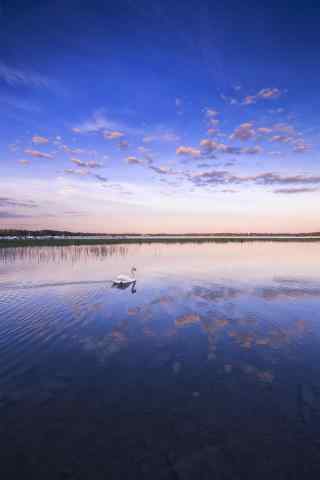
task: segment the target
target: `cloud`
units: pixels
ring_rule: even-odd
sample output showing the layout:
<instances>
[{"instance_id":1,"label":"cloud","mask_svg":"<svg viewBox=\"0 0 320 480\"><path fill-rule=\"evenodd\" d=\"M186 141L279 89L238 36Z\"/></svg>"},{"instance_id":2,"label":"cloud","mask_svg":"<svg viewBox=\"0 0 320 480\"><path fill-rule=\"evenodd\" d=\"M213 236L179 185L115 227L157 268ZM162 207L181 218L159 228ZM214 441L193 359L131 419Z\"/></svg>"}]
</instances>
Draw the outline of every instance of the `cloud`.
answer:
<instances>
[{"instance_id":1,"label":"cloud","mask_svg":"<svg viewBox=\"0 0 320 480\"><path fill-rule=\"evenodd\" d=\"M143 146L139 146L138 149L138 150L142 155L144 158L149 164L149 165L153 163L154 159L153 156L152 151L147 148Z\"/></svg>"},{"instance_id":2,"label":"cloud","mask_svg":"<svg viewBox=\"0 0 320 480\"><path fill-rule=\"evenodd\" d=\"M82 123L78 124L71 129L74 133L81 134L92 133L103 132L107 130L117 130L117 124L114 122L106 118L104 114L100 110L93 113L92 117Z\"/></svg>"},{"instance_id":3,"label":"cloud","mask_svg":"<svg viewBox=\"0 0 320 480\"><path fill-rule=\"evenodd\" d=\"M177 173L175 172L174 172L168 168L163 166L159 166L159 167L154 165L150 165L149 168L157 173L161 175L174 175Z\"/></svg>"},{"instance_id":4,"label":"cloud","mask_svg":"<svg viewBox=\"0 0 320 480\"><path fill-rule=\"evenodd\" d=\"M289 134L290 135L296 135L296 131L294 127L293 126L286 123L279 123L272 125L272 130L276 132L280 132Z\"/></svg>"},{"instance_id":5,"label":"cloud","mask_svg":"<svg viewBox=\"0 0 320 480\"><path fill-rule=\"evenodd\" d=\"M33 201L21 201L6 197L0 197L0 207L18 207L29 208L33 208L37 207L37 204Z\"/></svg>"},{"instance_id":6,"label":"cloud","mask_svg":"<svg viewBox=\"0 0 320 480\"><path fill-rule=\"evenodd\" d=\"M119 145L120 150L126 150L129 146L129 145L128 141L124 140L120 140Z\"/></svg>"},{"instance_id":7,"label":"cloud","mask_svg":"<svg viewBox=\"0 0 320 480\"><path fill-rule=\"evenodd\" d=\"M45 77L37 73L13 67L11 67L0 61L0 81L1 81L12 87L19 86L36 87L45 88L49 88L49 80Z\"/></svg>"},{"instance_id":8,"label":"cloud","mask_svg":"<svg viewBox=\"0 0 320 480\"><path fill-rule=\"evenodd\" d=\"M75 169L68 168L64 170L64 174L65 173L69 175L74 175L85 176L89 174L88 170L82 169L77 170Z\"/></svg>"},{"instance_id":9,"label":"cloud","mask_svg":"<svg viewBox=\"0 0 320 480\"><path fill-rule=\"evenodd\" d=\"M286 175L288 176L273 173L271 172L266 172L252 177L248 177L249 181L251 179L257 183L261 183L265 185L269 185L282 184L284 185L289 184L320 184L320 175Z\"/></svg>"},{"instance_id":10,"label":"cloud","mask_svg":"<svg viewBox=\"0 0 320 480\"><path fill-rule=\"evenodd\" d=\"M267 135L273 132L272 128L266 127L258 127L256 130L257 133L263 135Z\"/></svg>"},{"instance_id":11,"label":"cloud","mask_svg":"<svg viewBox=\"0 0 320 480\"><path fill-rule=\"evenodd\" d=\"M244 148L236 147L219 142L209 139L205 139L200 142L200 146L201 146L203 150L203 154L206 155L216 153L220 153L237 155L244 154L257 154L262 152L262 148L259 146L248 147Z\"/></svg>"},{"instance_id":12,"label":"cloud","mask_svg":"<svg viewBox=\"0 0 320 480\"><path fill-rule=\"evenodd\" d=\"M306 144L303 140L297 140L295 144L293 150L296 153L304 153L310 150L311 149L311 145L310 144Z\"/></svg>"},{"instance_id":13,"label":"cloud","mask_svg":"<svg viewBox=\"0 0 320 480\"><path fill-rule=\"evenodd\" d=\"M105 136L105 138L110 140L115 139L122 138L124 135L123 131L127 134L138 135L143 135L144 131L137 127L131 127L123 124L123 123L114 121L106 117L104 109L100 109L95 111L88 119L81 123L75 125L70 129L75 133L80 134L95 133L99 133Z\"/></svg>"},{"instance_id":14,"label":"cloud","mask_svg":"<svg viewBox=\"0 0 320 480\"><path fill-rule=\"evenodd\" d=\"M264 88L259 91L256 95L250 95L245 97L242 103L244 105L248 105L253 104L260 100L269 100L276 99L280 97L282 93L279 88Z\"/></svg>"},{"instance_id":15,"label":"cloud","mask_svg":"<svg viewBox=\"0 0 320 480\"><path fill-rule=\"evenodd\" d=\"M276 185L299 185L320 184L320 176L316 175L282 175L271 172L264 172L256 175L248 176L243 176L235 175L225 170L213 170L204 172L188 175L189 180L196 185L219 184L234 184L253 183L259 185L271 186Z\"/></svg>"},{"instance_id":16,"label":"cloud","mask_svg":"<svg viewBox=\"0 0 320 480\"><path fill-rule=\"evenodd\" d=\"M0 211L0 218L5 219L9 219L14 218L12 219L19 218L26 218L30 216L28 215L20 214L12 212L4 211Z\"/></svg>"},{"instance_id":17,"label":"cloud","mask_svg":"<svg viewBox=\"0 0 320 480\"><path fill-rule=\"evenodd\" d=\"M47 144L49 142L48 138L42 136L36 135L35 134L32 138L32 143L37 144Z\"/></svg>"},{"instance_id":18,"label":"cloud","mask_svg":"<svg viewBox=\"0 0 320 480\"><path fill-rule=\"evenodd\" d=\"M274 190L274 193L281 194L294 194L307 193L311 193L320 190L317 188L311 188L305 187L303 188L283 188Z\"/></svg>"},{"instance_id":19,"label":"cloud","mask_svg":"<svg viewBox=\"0 0 320 480\"><path fill-rule=\"evenodd\" d=\"M149 143L155 141L174 142L180 141L180 137L174 133L170 132L165 132L163 133L159 133L147 135L143 137L143 142L145 143Z\"/></svg>"},{"instance_id":20,"label":"cloud","mask_svg":"<svg viewBox=\"0 0 320 480\"><path fill-rule=\"evenodd\" d=\"M113 131L105 131L103 134L104 138L108 140L112 140L121 138L125 136L123 132L115 130Z\"/></svg>"},{"instance_id":21,"label":"cloud","mask_svg":"<svg viewBox=\"0 0 320 480\"><path fill-rule=\"evenodd\" d=\"M143 161L133 156L129 156L128 158L127 156L127 160L126 158L128 164L133 165L142 165L143 163Z\"/></svg>"},{"instance_id":22,"label":"cloud","mask_svg":"<svg viewBox=\"0 0 320 480\"><path fill-rule=\"evenodd\" d=\"M219 132L219 130L215 128L209 128L207 132L208 132L208 134L213 136L218 134Z\"/></svg>"},{"instance_id":23,"label":"cloud","mask_svg":"<svg viewBox=\"0 0 320 480\"><path fill-rule=\"evenodd\" d=\"M219 115L219 112L215 110L208 108L206 110L206 116L210 118L213 117L215 117Z\"/></svg>"},{"instance_id":24,"label":"cloud","mask_svg":"<svg viewBox=\"0 0 320 480\"><path fill-rule=\"evenodd\" d=\"M246 154L253 155L262 153L262 147L258 145L255 146L243 148L241 149L241 153Z\"/></svg>"},{"instance_id":25,"label":"cloud","mask_svg":"<svg viewBox=\"0 0 320 480\"><path fill-rule=\"evenodd\" d=\"M98 180L104 183L108 181L108 179L107 178L103 176L98 174L94 174L93 176Z\"/></svg>"},{"instance_id":26,"label":"cloud","mask_svg":"<svg viewBox=\"0 0 320 480\"><path fill-rule=\"evenodd\" d=\"M219 119L213 118L212 117L208 119L209 126L210 124L212 127L216 127L218 126L220 122Z\"/></svg>"},{"instance_id":27,"label":"cloud","mask_svg":"<svg viewBox=\"0 0 320 480\"><path fill-rule=\"evenodd\" d=\"M230 105L235 105L239 103L240 102L236 99L232 97L229 97L225 95L221 94L220 97L224 102Z\"/></svg>"},{"instance_id":28,"label":"cloud","mask_svg":"<svg viewBox=\"0 0 320 480\"><path fill-rule=\"evenodd\" d=\"M270 142L273 143L290 143L292 141L292 137L287 135L275 135L271 137Z\"/></svg>"},{"instance_id":29,"label":"cloud","mask_svg":"<svg viewBox=\"0 0 320 480\"><path fill-rule=\"evenodd\" d=\"M243 141L254 138L256 134L252 123L244 123L239 126L239 127L235 129L233 133L230 137L231 140L239 140Z\"/></svg>"},{"instance_id":30,"label":"cloud","mask_svg":"<svg viewBox=\"0 0 320 480\"><path fill-rule=\"evenodd\" d=\"M33 156L31 157L38 158L53 159L53 156L50 154L46 153L36 150L30 149L26 149L24 152L28 155Z\"/></svg>"},{"instance_id":31,"label":"cloud","mask_svg":"<svg viewBox=\"0 0 320 480\"><path fill-rule=\"evenodd\" d=\"M196 149L192 147L184 146L180 146L176 148L176 154L178 155L182 155L191 156L195 158L200 156L201 153L199 149Z\"/></svg>"},{"instance_id":32,"label":"cloud","mask_svg":"<svg viewBox=\"0 0 320 480\"><path fill-rule=\"evenodd\" d=\"M91 168L91 169L95 168L99 168L103 167L103 164L100 162L94 160L86 162L76 158L71 158L70 161L80 167L87 168Z\"/></svg>"},{"instance_id":33,"label":"cloud","mask_svg":"<svg viewBox=\"0 0 320 480\"><path fill-rule=\"evenodd\" d=\"M81 154L85 152L83 149L77 148L72 148L66 145L61 145L61 148L64 152L74 154Z\"/></svg>"}]
</instances>

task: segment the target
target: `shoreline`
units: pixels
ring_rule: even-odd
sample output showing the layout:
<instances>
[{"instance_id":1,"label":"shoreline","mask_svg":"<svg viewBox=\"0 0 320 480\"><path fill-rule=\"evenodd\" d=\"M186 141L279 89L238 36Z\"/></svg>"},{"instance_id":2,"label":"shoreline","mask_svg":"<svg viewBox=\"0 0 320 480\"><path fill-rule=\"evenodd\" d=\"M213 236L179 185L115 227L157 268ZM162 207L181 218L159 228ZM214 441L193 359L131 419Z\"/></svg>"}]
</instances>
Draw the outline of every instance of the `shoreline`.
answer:
<instances>
[{"instance_id":1,"label":"shoreline","mask_svg":"<svg viewBox=\"0 0 320 480\"><path fill-rule=\"evenodd\" d=\"M297 235L287 236L239 236L231 236L175 236L133 237L123 237L79 238L75 237L63 238L45 238L23 239L0 239L0 248L29 247L34 247L41 246L45 247L52 246L62 246L109 245L132 244L167 243L229 243L236 242L240 243L261 241L270 242L320 242L320 236L302 236Z\"/></svg>"}]
</instances>

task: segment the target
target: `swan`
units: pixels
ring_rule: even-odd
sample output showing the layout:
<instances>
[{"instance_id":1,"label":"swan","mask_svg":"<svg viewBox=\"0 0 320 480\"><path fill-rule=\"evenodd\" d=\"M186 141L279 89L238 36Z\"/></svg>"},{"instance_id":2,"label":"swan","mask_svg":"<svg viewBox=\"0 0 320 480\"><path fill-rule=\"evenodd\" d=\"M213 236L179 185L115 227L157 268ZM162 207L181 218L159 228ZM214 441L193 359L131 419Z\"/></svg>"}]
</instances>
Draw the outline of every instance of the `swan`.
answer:
<instances>
[{"instance_id":1,"label":"swan","mask_svg":"<svg viewBox=\"0 0 320 480\"><path fill-rule=\"evenodd\" d=\"M132 267L131 272L131 276L122 274L118 275L113 281L114 286L115 285L122 286L126 285L127 286L131 284L134 284L136 281L135 275L136 269L135 267Z\"/></svg>"}]
</instances>

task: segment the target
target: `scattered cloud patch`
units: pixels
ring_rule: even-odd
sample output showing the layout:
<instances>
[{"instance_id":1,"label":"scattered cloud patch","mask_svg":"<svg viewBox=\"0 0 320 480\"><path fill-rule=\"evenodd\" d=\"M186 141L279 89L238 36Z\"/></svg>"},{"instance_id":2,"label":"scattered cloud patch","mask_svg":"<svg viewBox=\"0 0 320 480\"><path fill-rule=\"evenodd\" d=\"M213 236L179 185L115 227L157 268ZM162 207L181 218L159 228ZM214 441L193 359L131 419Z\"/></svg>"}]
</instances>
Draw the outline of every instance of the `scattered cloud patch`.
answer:
<instances>
[{"instance_id":1,"label":"scattered cloud patch","mask_svg":"<svg viewBox=\"0 0 320 480\"><path fill-rule=\"evenodd\" d=\"M49 143L49 139L43 136L38 135L34 135L32 138L32 143L37 144L47 144Z\"/></svg>"},{"instance_id":2,"label":"scattered cloud patch","mask_svg":"<svg viewBox=\"0 0 320 480\"><path fill-rule=\"evenodd\" d=\"M29 208L33 208L37 207L37 204L33 201L21 201L6 197L0 197L0 207L18 207Z\"/></svg>"},{"instance_id":3,"label":"scattered cloud patch","mask_svg":"<svg viewBox=\"0 0 320 480\"><path fill-rule=\"evenodd\" d=\"M113 131L105 131L103 134L104 138L108 140L112 140L121 138L125 136L123 132L115 130Z\"/></svg>"},{"instance_id":4,"label":"scattered cloud patch","mask_svg":"<svg viewBox=\"0 0 320 480\"><path fill-rule=\"evenodd\" d=\"M276 99L280 97L282 93L279 88L264 88L259 91L256 95L250 95L245 97L243 101L243 105L248 105L253 104L260 100L271 100Z\"/></svg>"},{"instance_id":5,"label":"scattered cloud patch","mask_svg":"<svg viewBox=\"0 0 320 480\"><path fill-rule=\"evenodd\" d=\"M294 145L293 151L296 153L304 153L310 150L311 150L311 145L306 143L302 140L298 140Z\"/></svg>"},{"instance_id":6,"label":"scattered cloud patch","mask_svg":"<svg viewBox=\"0 0 320 480\"><path fill-rule=\"evenodd\" d=\"M128 156L126 160L128 164L133 165L142 165L143 163L143 161L133 156Z\"/></svg>"},{"instance_id":7,"label":"scattered cloud patch","mask_svg":"<svg viewBox=\"0 0 320 480\"><path fill-rule=\"evenodd\" d=\"M176 148L176 154L178 155L182 155L194 157L194 158L199 157L201 153L200 150L192 147L184 146L180 146Z\"/></svg>"},{"instance_id":8,"label":"scattered cloud patch","mask_svg":"<svg viewBox=\"0 0 320 480\"><path fill-rule=\"evenodd\" d=\"M180 137L174 133L170 132L164 132L166 133L153 134L147 135L143 137L143 142L145 143L149 143L155 141L174 142L180 141Z\"/></svg>"},{"instance_id":9,"label":"scattered cloud patch","mask_svg":"<svg viewBox=\"0 0 320 480\"><path fill-rule=\"evenodd\" d=\"M256 134L252 123L243 123L238 127L234 130L233 134L230 137L231 140L239 140L243 141L248 140L254 138Z\"/></svg>"},{"instance_id":10,"label":"scattered cloud patch","mask_svg":"<svg viewBox=\"0 0 320 480\"><path fill-rule=\"evenodd\" d=\"M53 159L53 156L50 154L36 150L30 149L26 149L24 152L28 155L29 155L35 158Z\"/></svg>"},{"instance_id":11,"label":"scattered cloud patch","mask_svg":"<svg viewBox=\"0 0 320 480\"><path fill-rule=\"evenodd\" d=\"M319 189L315 187L313 188L303 187L305 188L283 188L274 190L274 193L281 194L294 194L307 193L311 193L317 191L319 191Z\"/></svg>"},{"instance_id":12,"label":"scattered cloud patch","mask_svg":"<svg viewBox=\"0 0 320 480\"><path fill-rule=\"evenodd\" d=\"M257 133L261 135L267 135L273 132L272 128L268 127L258 127L256 130Z\"/></svg>"},{"instance_id":13,"label":"scattered cloud patch","mask_svg":"<svg viewBox=\"0 0 320 480\"><path fill-rule=\"evenodd\" d=\"M287 135L275 135L271 137L270 142L273 143L288 143L292 141L292 137Z\"/></svg>"},{"instance_id":14,"label":"scattered cloud patch","mask_svg":"<svg viewBox=\"0 0 320 480\"><path fill-rule=\"evenodd\" d=\"M124 140L120 140L119 145L120 150L126 150L129 146L129 145L128 141Z\"/></svg>"},{"instance_id":15,"label":"scattered cloud patch","mask_svg":"<svg viewBox=\"0 0 320 480\"><path fill-rule=\"evenodd\" d=\"M88 170L80 169L74 169L68 168L64 170L64 174L65 173L69 175L73 175L84 176L88 175Z\"/></svg>"},{"instance_id":16,"label":"scattered cloud patch","mask_svg":"<svg viewBox=\"0 0 320 480\"><path fill-rule=\"evenodd\" d=\"M77 158L70 158L71 162L80 167L87 168L91 168L91 169L95 168L99 168L103 167L103 164L100 162L94 160L88 161L83 161Z\"/></svg>"},{"instance_id":17,"label":"scattered cloud patch","mask_svg":"<svg viewBox=\"0 0 320 480\"><path fill-rule=\"evenodd\" d=\"M4 62L0 61L0 81L1 81L12 87L20 86L33 87L48 88L50 83L46 77L34 72L13 67L8 66Z\"/></svg>"},{"instance_id":18,"label":"scattered cloud patch","mask_svg":"<svg viewBox=\"0 0 320 480\"><path fill-rule=\"evenodd\" d=\"M225 170L212 170L210 171L189 175L189 179L196 185L219 184L232 184L253 183L259 185L271 186L276 185L299 185L320 184L320 175L282 175L271 172L264 172L256 175L246 176L235 175Z\"/></svg>"},{"instance_id":19,"label":"scattered cloud patch","mask_svg":"<svg viewBox=\"0 0 320 480\"><path fill-rule=\"evenodd\" d=\"M117 124L114 122L106 118L104 114L100 111L96 111L89 119L71 128L74 133L80 134L95 133L109 131L107 130L113 131L117 131Z\"/></svg>"},{"instance_id":20,"label":"scattered cloud patch","mask_svg":"<svg viewBox=\"0 0 320 480\"><path fill-rule=\"evenodd\" d=\"M209 108L207 108L206 111L206 115L208 118L217 117L219 114L219 112L213 109Z\"/></svg>"},{"instance_id":21,"label":"scattered cloud patch","mask_svg":"<svg viewBox=\"0 0 320 480\"><path fill-rule=\"evenodd\" d=\"M94 174L93 176L98 180L99 180L99 181L104 183L108 181L108 179L107 178L103 176L98 174Z\"/></svg>"}]
</instances>

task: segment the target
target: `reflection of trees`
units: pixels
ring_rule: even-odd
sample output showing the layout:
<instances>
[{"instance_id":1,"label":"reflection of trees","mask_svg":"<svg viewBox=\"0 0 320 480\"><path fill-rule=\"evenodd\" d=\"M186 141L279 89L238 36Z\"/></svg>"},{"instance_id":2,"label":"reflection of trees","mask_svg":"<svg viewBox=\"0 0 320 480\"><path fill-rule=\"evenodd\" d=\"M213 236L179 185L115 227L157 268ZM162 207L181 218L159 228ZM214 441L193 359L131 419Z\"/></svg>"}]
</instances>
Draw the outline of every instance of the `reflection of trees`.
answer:
<instances>
[{"instance_id":1,"label":"reflection of trees","mask_svg":"<svg viewBox=\"0 0 320 480\"><path fill-rule=\"evenodd\" d=\"M92 245L90 246L69 246L31 247L0 248L0 262L4 264L13 263L20 261L26 261L36 263L63 263L68 262L73 264L82 261L89 260L93 258L100 259L116 256L120 257L124 257L128 255L128 246L122 245Z\"/></svg>"}]
</instances>

